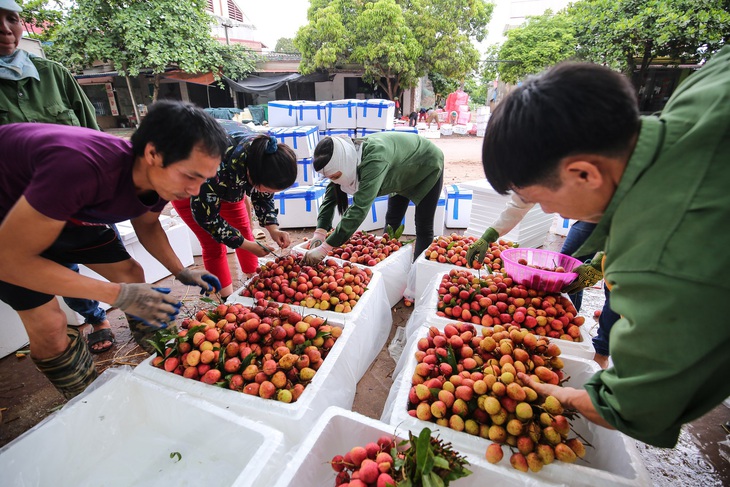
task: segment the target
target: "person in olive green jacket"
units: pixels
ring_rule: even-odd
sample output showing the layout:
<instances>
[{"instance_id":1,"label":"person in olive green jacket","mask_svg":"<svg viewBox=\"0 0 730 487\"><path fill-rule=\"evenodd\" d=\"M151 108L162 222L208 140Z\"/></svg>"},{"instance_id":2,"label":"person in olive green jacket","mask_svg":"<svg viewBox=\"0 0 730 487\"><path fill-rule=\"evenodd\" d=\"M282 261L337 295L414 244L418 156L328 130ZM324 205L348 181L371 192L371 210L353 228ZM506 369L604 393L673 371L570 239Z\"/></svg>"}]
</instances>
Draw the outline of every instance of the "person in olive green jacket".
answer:
<instances>
[{"instance_id":1,"label":"person in olive green jacket","mask_svg":"<svg viewBox=\"0 0 730 487\"><path fill-rule=\"evenodd\" d=\"M513 190L526 202L539 203L545 211L598 224L578 253L585 254L605 249L603 272L606 284L611 287L611 308L621 316L610 331L610 352L614 366L597 373L579 389L542 384L522 373L517 378L543 395L550 395L599 425L616 429L636 439L662 448L675 446L682 425L704 415L730 396L730 325L724 304L730 291L728 276L730 269L730 190L730 45L719 51L707 64L678 87L659 116L639 117L635 90L627 78L602 66L571 63L559 64L515 89L494 111L485 134L482 157L485 174L495 190L503 194Z\"/></svg>"},{"instance_id":2,"label":"person in olive green jacket","mask_svg":"<svg viewBox=\"0 0 730 487\"><path fill-rule=\"evenodd\" d=\"M364 220L376 197L390 194L384 227L399 228L404 217L410 200L415 204L415 221L416 231L415 256L420 255L432 242L434 235L434 216L443 185L444 156L441 150L428 140L416 134L391 131L372 134L366 137L359 147L348 137L324 137L315 148L313 165L316 170L332 181L328 186L318 216L317 227L304 261L309 264L320 262L332 248L342 245L350 238ZM325 236L331 226L336 206L343 218L330 236ZM352 196L352 205L348 207L348 195Z\"/></svg>"},{"instance_id":3,"label":"person in olive green jacket","mask_svg":"<svg viewBox=\"0 0 730 487\"><path fill-rule=\"evenodd\" d=\"M85 127L99 131L93 106L69 71L58 63L32 55L18 48L23 30L19 14L21 7L11 0L0 0L0 35L9 42L0 43L0 125L15 123L51 123ZM67 305L84 318L85 322L93 327L93 332L88 334L87 339L91 352L101 353L110 349L113 345L115 340L104 310L100 308L98 301L74 298L64 298ZM68 267L77 272L79 268L76 263L69 263Z\"/></svg>"}]
</instances>

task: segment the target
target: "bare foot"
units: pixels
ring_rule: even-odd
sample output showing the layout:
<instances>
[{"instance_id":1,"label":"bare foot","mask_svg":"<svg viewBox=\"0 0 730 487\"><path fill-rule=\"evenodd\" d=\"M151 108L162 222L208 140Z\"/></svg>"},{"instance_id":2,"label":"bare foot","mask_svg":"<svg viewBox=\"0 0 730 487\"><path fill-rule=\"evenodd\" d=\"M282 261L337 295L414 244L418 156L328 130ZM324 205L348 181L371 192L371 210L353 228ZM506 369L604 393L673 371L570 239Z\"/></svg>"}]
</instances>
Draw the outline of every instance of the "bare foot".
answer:
<instances>
[{"instance_id":1,"label":"bare foot","mask_svg":"<svg viewBox=\"0 0 730 487\"><path fill-rule=\"evenodd\" d=\"M90 346L91 349L96 351L103 350L112 346L112 341L106 340L94 344ZM110 321L106 320L96 325L93 325L93 332L99 331L103 329L111 329Z\"/></svg>"},{"instance_id":2,"label":"bare foot","mask_svg":"<svg viewBox=\"0 0 730 487\"><path fill-rule=\"evenodd\" d=\"M604 369L608 368L609 362L609 357L601 354L595 353L593 359L602 369Z\"/></svg>"}]
</instances>

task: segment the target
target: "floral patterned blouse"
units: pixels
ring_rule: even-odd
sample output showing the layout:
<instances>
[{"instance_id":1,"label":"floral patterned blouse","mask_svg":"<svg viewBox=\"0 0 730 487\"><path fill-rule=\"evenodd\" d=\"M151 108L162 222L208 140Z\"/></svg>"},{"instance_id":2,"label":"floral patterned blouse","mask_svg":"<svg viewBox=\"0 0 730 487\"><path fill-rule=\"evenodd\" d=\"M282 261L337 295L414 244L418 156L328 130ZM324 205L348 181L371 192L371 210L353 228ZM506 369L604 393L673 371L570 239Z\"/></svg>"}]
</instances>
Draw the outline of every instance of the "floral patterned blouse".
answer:
<instances>
[{"instance_id":1,"label":"floral patterned blouse","mask_svg":"<svg viewBox=\"0 0 730 487\"><path fill-rule=\"evenodd\" d=\"M234 138L235 143L227 151L215 177L204 182L198 196L191 197L190 204L193 217L198 224L209 233L217 241L231 248L238 248L243 244L244 238L241 233L220 216L221 201L233 203L242 201L246 194L250 195L255 214L261 226L278 225L278 210L275 208L273 194L260 192L254 189L247 179L247 158L251 143L258 134L247 134L240 138Z\"/></svg>"}]
</instances>

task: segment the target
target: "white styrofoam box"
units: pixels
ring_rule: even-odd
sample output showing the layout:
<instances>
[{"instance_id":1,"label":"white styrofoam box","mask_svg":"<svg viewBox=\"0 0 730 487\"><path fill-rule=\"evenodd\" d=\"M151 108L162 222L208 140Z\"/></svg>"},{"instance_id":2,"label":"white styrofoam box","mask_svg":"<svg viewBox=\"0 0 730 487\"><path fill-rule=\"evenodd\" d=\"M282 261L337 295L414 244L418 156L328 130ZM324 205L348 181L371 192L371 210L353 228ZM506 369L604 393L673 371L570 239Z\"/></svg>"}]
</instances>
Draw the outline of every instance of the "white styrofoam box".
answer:
<instances>
[{"instance_id":1,"label":"white styrofoam box","mask_svg":"<svg viewBox=\"0 0 730 487\"><path fill-rule=\"evenodd\" d=\"M276 208L279 210L278 216L279 228L289 228L312 227L316 226L319 209L323 199L325 191L325 187L315 186L297 186L273 194Z\"/></svg>"},{"instance_id":2,"label":"white styrofoam box","mask_svg":"<svg viewBox=\"0 0 730 487\"><path fill-rule=\"evenodd\" d=\"M434 216L434 234L440 234L444 226L446 207L446 199L442 191L438 201L436 210ZM411 201L410 201L404 218L402 222L405 226L403 234L408 235L416 235L415 218L415 204Z\"/></svg>"},{"instance_id":3,"label":"white styrofoam box","mask_svg":"<svg viewBox=\"0 0 730 487\"><path fill-rule=\"evenodd\" d=\"M319 130L323 130L327 129L327 124L326 120L327 114L327 102L309 101L301 101L296 108L297 121L296 125L312 125L317 126Z\"/></svg>"},{"instance_id":4,"label":"white styrofoam box","mask_svg":"<svg viewBox=\"0 0 730 487\"><path fill-rule=\"evenodd\" d=\"M546 466L539 472L524 473L524 478L573 486L638 486L651 485L648 473L636 448L635 441L619 432L598 426L578 416L572 423L573 431L593 447L586 447L587 453L585 458L573 464L556 461ZM418 340L428 334L428 326L420 326L408 342L396 368L398 373L387 400L381 420L404 428L417 430L428 427L446 441L450 441L455 449L482 460L487 447L491 444L490 440L460 432L412 417L407 412L408 395L416 364L414 356ZM580 388L601 368L591 360L572 356L561 353L566 379L565 386ZM510 448L503 445L504 459L493 467L500 470L514 471L509 463Z\"/></svg>"},{"instance_id":5,"label":"white styrofoam box","mask_svg":"<svg viewBox=\"0 0 730 487\"><path fill-rule=\"evenodd\" d=\"M368 135L385 131L384 129L376 129L362 128L358 128L356 132L357 133L357 137L365 137Z\"/></svg>"},{"instance_id":6,"label":"white styrofoam box","mask_svg":"<svg viewBox=\"0 0 730 487\"><path fill-rule=\"evenodd\" d=\"M424 130L419 129L418 134L428 139L436 139L440 138L441 134L439 130L424 129Z\"/></svg>"},{"instance_id":7,"label":"white styrofoam box","mask_svg":"<svg viewBox=\"0 0 730 487\"><path fill-rule=\"evenodd\" d=\"M486 229L496 221L505 208L510 196L498 194L485 179L461 182L460 188L473 190L472 208L469 225L464 235L480 237ZM543 245L553 220L553 215L544 213L539 205L535 205L512 231L500 237L514 242L518 242L520 246L537 248Z\"/></svg>"},{"instance_id":8,"label":"white styrofoam box","mask_svg":"<svg viewBox=\"0 0 730 487\"><path fill-rule=\"evenodd\" d=\"M310 186L314 185L317 178L317 173L314 169L313 162L313 158L305 158L297 160L297 176L296 181L297 185L306 186Z\"/></svg>"},{"instance_id":9,"label":"white styrofoam box","mask_svg":"<svg viewBox=\"0 0 730 487\"><path fill-rule=\"evenodd\" d=\"M335 455L343 455L356 446L364 446L370 442L375 442L381 436L394 437L397 443L408 439L408 431L404 429L338 407L329 407L316 422L307 436L294 453L291 460L274 485L275 487L324 486L335 485L336 473L328 464ZM536 482L530 480L529 475L492 466L485 461L478 464L475 457L467 456L468 468L472 474L455 482L459 487L481 487L485 485L495 485L511 487L538 486ZM411 431L416 437L420 434L422 427ZM552 485L542 483L538 485Z\"/></svg>"},{"instance_id":10,"label":"white styrofoam box","mask_svg":"<svg viewBox=\"0 0 730 487\"><path fill-rule=\"evenodd\" d=\"M564 236L567 236L570 228L577 220L567 219L563 218L558 214L554 214L553 221L549 231L552 233Z\"/></svg>"},{"instance_id":11,"label":"white styrofoam box","mask_svg":"<svg viewBox=\"0 0 730 487\"><path fill-rule=\"evenodd\" d=\"M303 102L297 100L293 101L289 100L278 100L268 102L268 123L269 127L292 127L298 125L297 118L297 113L296 108Z\"/></svg>"},{"instance_id":12,"label":"white styrofoam box","mask_svg":"<svg viewBox=\"0 0 730 487\"><path fill-rule=\"evenodd\" d=\"M391 130L398 132L414 133L417 134L419 130L415 127L400 125L401 126L396 126Z\"/></svg>"},{"instance_id":13,"label":"white styrofoam box","mask_svg":"<svg viewBox=\"0 0 730 487\"><path fill-rule=\"evenodd\" d=\"M487 123L485 122L483 123L477 122L476 125L477 130L485 130L487 126Z\"/></svg>"},{"instance_id":14,"label":"white styrofoam box","mask_svg":"<svg viewBox=\"0 0 730 487\"><path fill-rule=\"evenodd\" d=\"M346 136L351 138L355 138L357 134L357 130L354 128L329 128L320 132L320 137L329 136Z\"/></svg>"},{"instance_id":15,"label":"white styrofoam box","mask_svg":"<svg viewBox=\"0 0 730 487\"><path fill-rule=\"evenodd\" d=\"M371 231L385 228L385 216L387 211L388 201L388 195L382 195L375 198L363 222L358 226L356 230ZM333 216L332 226L335 227L340 223L342 217L336 209ZM352 196L348 194L348 204L352 205L353 201Z\"/></svg>"},{"instance_id":16,"label":"white styrofoam box","mask_svg":"<svg viewBox=\"0 0 730 487\"><path fill-rule=\"evenodd\" d=\"M441 125L440 131L442 135L447 136L452 135L453 133L453 126L450 124L445 123Z\"/></svg>"},{"instance_id":17,"label":"white styrofoam box","mask_svg":"<svg viewBox=\"0 0 730 487\"><path fill-rule=\"evenodd\" d=\"M395 102L383 99L368 99L363 101L357 108L357 128L365 128L385 130L391 130L394 126Z\"/></svg>"},{"instance_id":18,"label":"white styrofoam box","mask_svg":"<svg viewBox=\"0 0 730 487\"><path fill-rule=\"evenodd\" d=\"M203 484L215 477L217 485L249 486L264 485L263 475L268 463L277 462L283 451L282 434L273 429L199 399L191 397L134 375L129 367L106 370L85 392L67 403L59 410L0 450L0 467L5 485L63 485L67 486L124 485L166 486Z\"/></svg>"},{"instance_id":19,"label":"white styrofoam box","mask_svg":"<svg viewBox=\"0 0 730 487\"><path fill-rule=\"evenodd\" d=\"M477 137L484 137L485 135L486 129L477 129L476 134Z\"/></svg>"},{"instance_id":20,"label":"white styrofoam box","mask_svg":"<svg viewBox=\"0 0 730 487\"><path fill-rule=\"evenodd\" d=\"M488 116L490 113L490 108L487 106L479 106L481 107L477 107L476 112L477 116Z\"/></svg>"},{"instance_id":21,"label":"white styrofoam box","mask_svg":"<svg viewBox=\"0 0 730 487\"><path fill-rule=\"evenodd\" d=\"M476 120L476 122L479 126L479 124L483 124L486 126L487 121L488 123L489 115L477 115Z\"/></svg>"},{"instance_id":22,"label":"white styrofoam box","mask_svg":"<svg viewBox=\"0 0 730 487\"><path fill-rule=\"evenodd\" d=\"M270 129L270 134L276 138L279 143L285 144L292 148L296 155L297 159L303 159L313 157L315 147L319 141L319 129L315 126L310 125L306 126L280 127Z\"/></svg>"},{"instance_id":23,"label":"white styrofoam box","mask_svg":"<svg viewBox=\"0 0 730 487\"><path fill-rule=\"evenodd\" d=\"M408 287L409 291L408 295L409 299L413 299L418 306L424 291L429 288L429 284L432 278L436 275L441 276L453 269L460 270L466 269L464 267L451 264L437 262L427 259L424 254L417 256L410 271Z\"/></svg>"},{"instance_id":24,"label":"white styrofoam box","mask_svg":"<svg viewBox=\"0 0 730 487\"><path fill-rule=\"evenodd\" d=\"M327 129L336 129L357 128L357 108L365 100L349 99L344 99L327 102Z\"/></svg>"},{"instance_id":25,"label":"white styrofoam box","mask_svg":"<svg viewBox=\"0 0 730 487\"><path fill-rule=\"evenodd\" d=\"M445 185L446 199L446 207L445 226L448 228L467 228L468 226L472 207L473 191L459 188L455 183L450 185Z\"/></svg>"},{"instance_id":26,"label":"white styrofoam box","mask_svg":"<svg viewBox=\"0 0 730 487\"><path fill-rule=\"evenodd\" d=\"M453 133L459 135L465 135L469 132L465 124L458 124L453 127Z\"/></svg>"},{"instance_id":27,"label":"white styrofoam box","mask_svg":"<svg viewBox=\"0 0 730 487\"><path fill-rule=\"evenodd\" d=\"M394 306L403 298L403 294L406 287L408 274L412 266L413 245L409 244L402 247L396 252L388 256L388 257L371 268L373 270L381 273L388 301L390 306ZM292 248L292 251L298 254L304 254L308 248L309 242L303 242Z\"/></svg>"},{"instance_id":28,"label":"white styrofoam box","mask_svg":"<svg viewBox=\"0 0 730 487\"><path fill-rule=\"evenodd\" d=\"M457 124L461 125L465 125L470 122L471 116L471 112L466 111L468 112L459 112L457 120Z\"/></svg>"},{"instance_id":29,"label":"white styrofoam box","mask_svg":"<svg viewBox=\"0 0 730 487\"><path fill-rule=\"evenodd\" d=\"M419 133L423 130L428 130L429 126L430 125L424 122L417 122L416 128Z\"/></svg>"}]
</instances>

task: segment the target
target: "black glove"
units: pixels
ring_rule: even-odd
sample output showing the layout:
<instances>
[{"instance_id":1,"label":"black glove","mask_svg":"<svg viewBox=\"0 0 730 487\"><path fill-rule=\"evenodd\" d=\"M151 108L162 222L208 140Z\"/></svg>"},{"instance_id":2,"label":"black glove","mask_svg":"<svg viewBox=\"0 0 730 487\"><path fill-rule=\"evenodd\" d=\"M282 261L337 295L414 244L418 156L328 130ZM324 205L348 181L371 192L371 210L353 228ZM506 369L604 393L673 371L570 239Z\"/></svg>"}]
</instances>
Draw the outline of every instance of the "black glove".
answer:
<instances>
[{"instance_id":1,"label":"black glove","mask_svg":"<svg viewBox=\"0 0 730 487\"><path fill-rule=\"evenodd\" d=\"M604 252L599 252L590 260L586 260L586 262L571 271L572 272L578 273L578 277L573 281L564 287L561 292L568 294L573 294L586 288L594 285L603 278L602 267L602 260L605 254Z\"/></svg>"},{"instance_id":2,"label":"black glove","mask_svg":"<svg viewBox=\"0 0 730 487\"><path fill-rule=\"evenodd\" d=\"M499 235L495 229L489 226L485 231L480 239L470 246L466 254L467 266L471 267L471 266L474 261L483 262L490 249L490 244L498 239Z\"/></svg>"},{"instance_id":3,"label":"black glove","mask_svg":"<svg viewBox=\"0 0 730 487\"><path fill-rule=\"evenodd\" d=\"M205 270L185 269L174 277L183 284L200 286L201 290L200 294L212 292L218 292L222 289L220 282L217 277Z\"/></svg>"},{"instance_id":4,"label":"black glove","mask_svg":"<svg viewBox=\"0 0 730 487\"><path fill-rule=\"evenodd\" d=\"M177 315L182 303L167 294L171 293L169 288L159 288L143 283L122 283L120 292L113 306L138 319L150 326L166 328L168 322L174 319Z\"/></svg>"}]
</instances>

